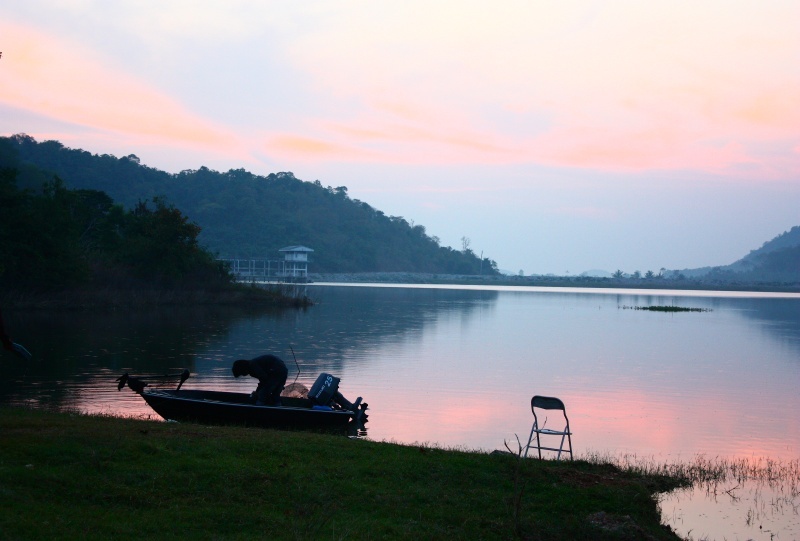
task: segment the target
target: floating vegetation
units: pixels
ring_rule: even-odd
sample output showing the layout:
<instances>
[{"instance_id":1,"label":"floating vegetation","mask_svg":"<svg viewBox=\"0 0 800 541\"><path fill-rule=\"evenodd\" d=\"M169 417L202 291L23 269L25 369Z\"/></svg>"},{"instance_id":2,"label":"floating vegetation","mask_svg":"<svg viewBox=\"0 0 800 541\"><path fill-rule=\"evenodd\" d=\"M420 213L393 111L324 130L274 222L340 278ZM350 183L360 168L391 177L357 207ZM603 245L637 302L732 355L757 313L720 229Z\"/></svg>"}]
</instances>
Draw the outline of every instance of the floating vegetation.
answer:
<instances>
[{"instance_id":1,"label":"floating vegetation","mask_svg":"<svg viewBox=\"0 0 800 541\"><path fill-rule=\"evenodd\" d=\"M694 308L674 306L665 306L623 306L620 308L625 309L644 310L662 312L708 312L712 309L704 308Z\"/></svg>"}]
</instances>

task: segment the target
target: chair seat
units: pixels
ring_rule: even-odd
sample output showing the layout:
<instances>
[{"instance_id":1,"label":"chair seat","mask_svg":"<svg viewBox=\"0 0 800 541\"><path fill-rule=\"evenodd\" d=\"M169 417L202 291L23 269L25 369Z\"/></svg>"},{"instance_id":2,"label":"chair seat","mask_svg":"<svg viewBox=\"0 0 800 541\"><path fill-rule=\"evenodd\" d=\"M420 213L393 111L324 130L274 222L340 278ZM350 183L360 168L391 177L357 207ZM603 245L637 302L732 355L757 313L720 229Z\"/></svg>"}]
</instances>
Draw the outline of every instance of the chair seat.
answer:
<instances>
[{"instance_id":1,"label":"chair seat","mask_svg":"<svg viewBox=\"0 0 800 541\"><path fill-rule=\"evenodd\" d=\"M558 435L565 435L563 434L571 435L571 432L556 430L550 429L546 429L542 428L544 429L538 429L537 432L541 434Z\"/></svg>"}]
</instances>

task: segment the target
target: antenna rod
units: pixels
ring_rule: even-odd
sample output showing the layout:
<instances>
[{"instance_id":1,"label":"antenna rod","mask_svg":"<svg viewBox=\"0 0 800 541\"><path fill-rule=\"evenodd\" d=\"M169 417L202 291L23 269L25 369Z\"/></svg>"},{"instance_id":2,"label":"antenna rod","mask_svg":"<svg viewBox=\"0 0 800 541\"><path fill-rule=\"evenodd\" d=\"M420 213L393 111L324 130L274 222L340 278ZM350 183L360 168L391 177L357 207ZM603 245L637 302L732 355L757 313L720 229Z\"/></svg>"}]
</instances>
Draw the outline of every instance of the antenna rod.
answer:
<instances>
[{"instance_id":1,"label":"antenna rod","mask_svg":"<svg viewBox=\"0 0 800 541\"><path fill-rule=\"evenodd\" d=\"M300 373L300 369L299 364L296 358L295 354L291 345L290 344L290 349L291 351L297 367L298 371L294 381L293 384L297 382L297 380L299 377Z\"/></svg>"}]
</instances>

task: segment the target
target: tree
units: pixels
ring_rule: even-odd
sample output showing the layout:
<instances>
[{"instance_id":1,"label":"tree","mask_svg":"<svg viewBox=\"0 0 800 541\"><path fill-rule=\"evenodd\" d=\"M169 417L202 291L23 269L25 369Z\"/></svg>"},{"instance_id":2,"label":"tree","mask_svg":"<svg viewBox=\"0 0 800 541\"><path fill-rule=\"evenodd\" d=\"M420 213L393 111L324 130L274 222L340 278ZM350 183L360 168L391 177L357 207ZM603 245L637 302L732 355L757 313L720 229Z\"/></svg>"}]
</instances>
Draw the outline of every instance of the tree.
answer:
<instances>
[{"instance_id":1,"label":"tree","mask_svg":"<svg viewBox=\"0 0 800 541\"><path fill-rule=\"evenodd\" d=\"M70 285L84 281L89 275L88 263L80 243L82 203L74 193L66 189L58 177L46 184L38 195L28 191L19 191L15 184L16 170L4 170L3 192L1 230L5 233L0 241L3 246L4 277L10 285L36 285L44 288Z\"/></svg>"},{"instance_id":2,"label":"tree","mask_svg":"<svg viewBox=\"0 0 800 541\"><path fill-rule=\"evenodd\" d=\"M468 238L460 251L440 244L440 239L429 234L423 225L387 215L365 203L349 198L346 186L324 187L321 181L305 182L286 171L261 177L238 168L222 173L201 167L172 174L146 167L133 154L118 159L111 155L98 156L85 151L66 148L56 142L38 143L27 135L0 139L0 146L6 141L12 159L18 154L20 166L19 187L40 190L42 170L57 172L68 188L103 191L126 209L135 209L140 200L160 193L194 224L202 228L196 240L220 257L278 258L278 249L295 244L307 245L315 250L313 272L407 272L475 274L491 272L497 275L496 264L489 264L470 250Z\"/></svg>"},{"instance_id":3,"label":"tree","mask_svg":"<svg viewBox=\"0 0 800 541\"><path fill-rule=\"evenodd\" d=\"M68 190L58 176L43 185L40 193L17 189L15 169L0 169L0 263L0 282L9 287L63 288L91 282L118 285L130 284L131 277L158 283L194 283L205 287L226 284L233 280L228 270L196 242L200 229L177 209L157 197L153 202L154 208L144 201L127 213L104 192L95 190Z\"/></svg>"},{"instance_id":4,"label":"tree","mask_svg":"<svg viewBox=\"0 0 800 541\"><path fill-rule=\"evenodd\" d=\"M179 210L162 199L157 197L152 199L153 209L146 200L139 203L125 218L120 233L120 244L114 256L115 260L131 268L138 277L149 277L169 283L190 280L199 274L207 277L224 278L223 268L216 263L208 252L200 247L197 241L201 228L191 221Z\"/></svg>"}]
</instances>

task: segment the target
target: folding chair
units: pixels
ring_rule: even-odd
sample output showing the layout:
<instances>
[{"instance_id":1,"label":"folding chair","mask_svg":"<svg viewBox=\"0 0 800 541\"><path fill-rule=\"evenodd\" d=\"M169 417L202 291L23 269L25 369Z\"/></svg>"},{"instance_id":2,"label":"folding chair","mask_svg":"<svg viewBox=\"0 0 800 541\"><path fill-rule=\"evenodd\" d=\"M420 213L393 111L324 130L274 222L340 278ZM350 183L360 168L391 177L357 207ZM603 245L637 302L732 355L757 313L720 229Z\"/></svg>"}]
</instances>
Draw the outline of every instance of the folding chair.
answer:
<instances>
[{"instance_id":1,"label":"folding chair","mask_svg":"<svg viewBox=\"0 0 800 541\"><path fill-rule=\"evenodd\" d=\"M568 417L567 416L564 403L559 398L540 396L536 395L531 400L531 408L534 418L533 425L525 451L525 457L527 457L529 449L534 448L538 450L539 459L542 459L542 450L552 451L557 452L556 460L559 460L562 452L569 454L570 460L573 458L572 453L571 434ZM537 414L537 410L560 411L562 412L565 424L563 428L546 428L547 418L540 424ZM542 446L541 436L561 436L559 447L552 447ZM540 411L539 416L545 412ZM567 447L564 446L566 440Z\"/></svg>"}]
</instances>

